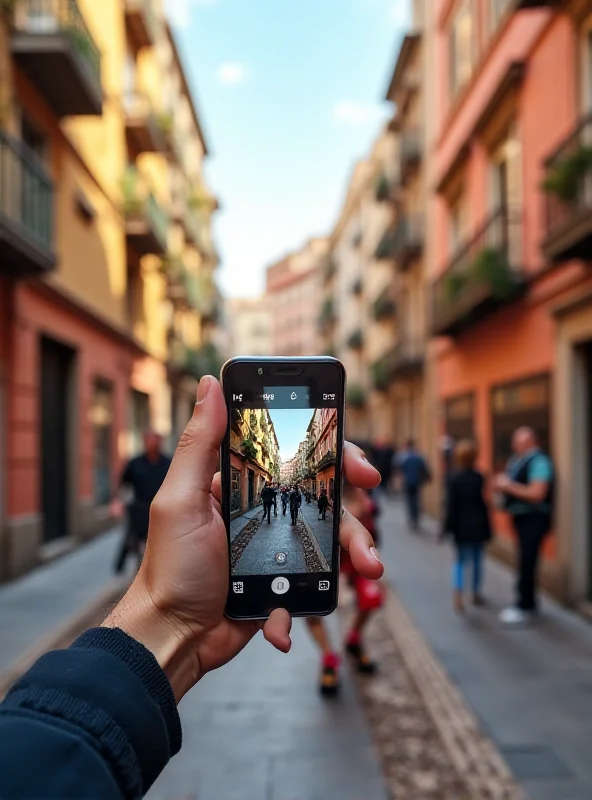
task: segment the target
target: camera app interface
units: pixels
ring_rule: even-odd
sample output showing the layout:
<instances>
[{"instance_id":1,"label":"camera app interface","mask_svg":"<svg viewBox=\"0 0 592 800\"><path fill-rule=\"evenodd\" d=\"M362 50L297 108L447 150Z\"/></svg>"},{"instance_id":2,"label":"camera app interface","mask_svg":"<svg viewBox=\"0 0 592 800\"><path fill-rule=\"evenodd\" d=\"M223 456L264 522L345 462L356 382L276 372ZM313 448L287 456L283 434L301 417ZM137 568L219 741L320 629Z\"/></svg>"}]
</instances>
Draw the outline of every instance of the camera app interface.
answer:
<instances>
[{"instance_id":1,"label":"camera app interface","mask_svg":"<svg viewBox=\"0 0 592 800\"><path fill-rule=\"evenodd\" d=\"M246 407L243 395L232 396L230 441L231 491L230 553L232 576L330 573L332 564L334 519L333 512L336 475L337 417L334 395L323 395L313 400L326 402L334 407L311 407L309 388L300 386L268 387ZM289 589L289 581L278 576L272 590L278 594ZM241 593L242 581L234 581L233 593ZM328 591L330 582L320 580L319 590L325 582Z\"/></svg>"}]
</instances>

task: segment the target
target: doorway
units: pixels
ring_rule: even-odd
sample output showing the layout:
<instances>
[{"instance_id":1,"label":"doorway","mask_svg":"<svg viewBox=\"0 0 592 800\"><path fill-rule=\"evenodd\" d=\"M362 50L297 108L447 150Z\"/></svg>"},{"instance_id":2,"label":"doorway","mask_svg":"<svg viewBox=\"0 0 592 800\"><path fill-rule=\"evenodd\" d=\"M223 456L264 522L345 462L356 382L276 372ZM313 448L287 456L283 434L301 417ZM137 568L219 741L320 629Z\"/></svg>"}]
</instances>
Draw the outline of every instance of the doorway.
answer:
<instances>
[{"instance_id":1,"label":"doorway","mask_svg":"<svg viewBox=\"0 0 592 800\"><path fill-rule=\"evenodd\" d=\"M248 472L248 500L249 508L253 508L254 504L254 500L255 492L254 483L255 475L253 470L249 469Z\"/></svg>"},{"instance_id":2,"label":"doorway","mask_svg":"<svg viewBox=\"0 0 592 800\"><path fill-rule=\"evenodd\" d=\"M47 543L69 535L69 483L71 396L71 383L75 356L74 351L55 341L47 338L41 338L41 491L43 542Z\"/></svg>"}]
</instances>

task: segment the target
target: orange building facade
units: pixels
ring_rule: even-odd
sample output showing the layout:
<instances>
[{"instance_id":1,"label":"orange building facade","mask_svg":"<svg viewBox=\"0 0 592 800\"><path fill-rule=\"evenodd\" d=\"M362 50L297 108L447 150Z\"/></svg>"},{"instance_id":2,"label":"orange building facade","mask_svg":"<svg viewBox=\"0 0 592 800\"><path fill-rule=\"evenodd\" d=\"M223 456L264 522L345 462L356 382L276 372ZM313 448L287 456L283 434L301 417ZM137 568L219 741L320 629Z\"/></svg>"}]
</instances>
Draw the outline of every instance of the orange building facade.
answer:
<instances>
[{"instance_id":1,"label":"orange building facade","mask_svg":"<svg viewBox=\"0 0 592 800\"><path fill-rule=\"evenodd\" d=\"M510 454L510 434L519 424L535 426L558 467L558 495L554 535L548 540L543 565L543 580L554 593L566 601L585 604L592 595L592 317L592 283L589 267L592 239L592 160L589 156L592 124L587 122L592 105L592 4L470 0L438 0L426 6L429 17L426 28L434 54L438 87L431 146L434 192L429 203L430 323L437 368L436 383L440 413L439 430L456 438L473 435L479 443L481 465L489 474L501 469ZM508 518L496 515L499 554L511 557L514 546Z\"/></svg>"}]
</instances>

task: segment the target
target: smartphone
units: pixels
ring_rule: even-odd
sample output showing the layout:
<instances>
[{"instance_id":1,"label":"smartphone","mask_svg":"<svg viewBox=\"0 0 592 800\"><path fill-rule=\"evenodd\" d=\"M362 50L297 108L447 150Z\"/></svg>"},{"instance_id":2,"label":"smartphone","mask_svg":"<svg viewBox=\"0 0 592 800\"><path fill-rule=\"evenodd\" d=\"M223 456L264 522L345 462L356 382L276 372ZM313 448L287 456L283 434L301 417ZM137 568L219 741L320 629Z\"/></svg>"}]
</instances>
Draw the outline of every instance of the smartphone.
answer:
<instances>
[{"instance_id":1,"label":"smartphone","mask_svg":"<svg viewBox=\"0 0 592 800\"><path fill-rule=\"evenodd\" d=\"M229 544L229 589L226 607L227 617L240 620L265 619L277 607L284 607L294 616L328 615L337 607L345 392L345 372L342 364L332 357L266 358L233 358L222 368L222 381L228 412L228 427L221 451L222 507Z\"/></svg>"}]
</instances>

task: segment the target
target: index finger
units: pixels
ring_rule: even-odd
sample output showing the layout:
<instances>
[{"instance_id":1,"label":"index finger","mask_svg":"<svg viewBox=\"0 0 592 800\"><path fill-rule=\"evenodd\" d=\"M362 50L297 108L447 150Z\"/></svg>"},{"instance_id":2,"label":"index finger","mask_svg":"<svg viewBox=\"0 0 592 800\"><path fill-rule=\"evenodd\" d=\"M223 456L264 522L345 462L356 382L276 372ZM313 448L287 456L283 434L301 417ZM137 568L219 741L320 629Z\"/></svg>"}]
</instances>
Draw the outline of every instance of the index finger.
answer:
<instances>
[{"instance_id":1,"label":"index finger","mask_svg":"<svg viewBox=\"0 0 592 800\"><path fill-rule=\"evenodd\" d=\"M369 489L374 488L380 484L381 480L380 473L370 464L361 448L346 440L344 447L344 457L343 461L345 477L349 483L360 488Z\"/></svg>"}]
</instances>

